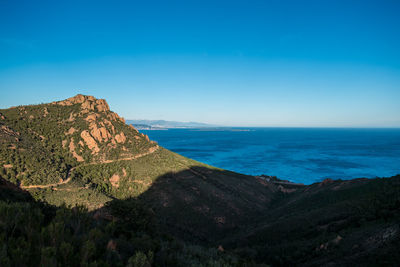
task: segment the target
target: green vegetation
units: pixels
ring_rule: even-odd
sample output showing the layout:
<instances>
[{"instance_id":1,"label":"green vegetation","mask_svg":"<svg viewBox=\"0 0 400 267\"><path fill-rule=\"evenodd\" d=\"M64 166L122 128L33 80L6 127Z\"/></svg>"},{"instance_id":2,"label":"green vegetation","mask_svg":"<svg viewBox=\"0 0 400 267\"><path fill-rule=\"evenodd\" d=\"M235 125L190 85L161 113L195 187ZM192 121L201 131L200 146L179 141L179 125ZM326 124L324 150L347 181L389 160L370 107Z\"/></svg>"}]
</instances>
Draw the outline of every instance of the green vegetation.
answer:
<instances>
[{"instance_id":1,"label":"green vegetation","mask_svg":"<svg viewBox=\"0 0 400 267\"><path fill-rule=\"evenodd\" d=\"M311 265L398 265L400 259L397 252L400 245L400 176L382 179L358 179L350 181L326 181L308 186L284 183L277 179L267 182L261 179L215 168L184 157L160 147L133 128L126 125L118 115L110 111L106 102L89 96L78 95L69 99L49 104L16 107L0 111L0 266L221 266L261 266L266 263L274 266Z\"/></svg>"},{"instance_id":2,"label":"green vegetation","mask_svg":"<svg viewBox=\"0 0 400 267\"><path fill-rule=\"evenodd\" d=\"M166 173L171 172L178 172L183 170L192 164L196 164L195 162L161 148L150 155L133 160L127 161L120 161L109 163L81 166L75 169L72 175L74 178L79 180L91 188L113 197L122 198L134 197L138 196L149 188L157 178ZM118 177L118 181L115 181L113 186L111 181L114 174Z\"/></svg>"},{"instance_id":3,"label":"green vegetation","mask_svg":"<svg viewBox=\"0 0 400 267\"><path fill-rule=\"evenodd\" d=\"M96 100L91 101L89 97L86 102L67 105L62 105L57 103L28 106L21 106L0 111L0 167L0 176L16 184L30 185L51 184L66 178L69 169L81 164L76 158L81 157L87 163L135 156L146 151L155 145L147 141L145 137L129 127L114 113L108 110L99 112L92 108L82 108L85 103L94 105ZM98 147L98 153L81 137L83 131L90 131L96 147ZM125 137L128 141L111 138L123 132Z\"/></svg>"},{"instance_id":4,"label":"green vegetation","mask_svg":"<svg viewBox=\"0 0 400 267\"><path fill-rule=\"evenodd\" d=\"M113 201L108 204L107 209L111 214L102 214L101 210L96 213L90 213L83 207L68 208L63 206L57 208L49 205L32 201L22 202L10 202L0 201L0 266L149 266L153 265L162 266L231 266L240 264L238 259L230 254L219 252L216 248L212 249L189 245L167 236L162 236L155 230L151 214L132 200L127 201ZM118 220L112 219L113 216L118 216Z\"/></svg>"},{"instance_id":5,"label":"green vegetation","mask_svg":"<svg viewBox=\"0 0 400 267\"><path fill-rule=\"evenodd\" d=\"M349 181L329 181L325 184L319 183L304 187L291 194L278 193L270 206L270 210L262 216L252 225L248 225L246 230L237 235L229 237L225 244L228 248L235 249L241 256L250 255L259 262L268 262L274 266L283 265L294 265L301 262L310 265L330 264L335 265L347 265L352 262L357 265L364 266L372 266L381 265L394 266L400 262L400 257L396 252L400 245L400 175L396 177L370 180L366 179L361 179Z\"/></svg>"}]
</instances>

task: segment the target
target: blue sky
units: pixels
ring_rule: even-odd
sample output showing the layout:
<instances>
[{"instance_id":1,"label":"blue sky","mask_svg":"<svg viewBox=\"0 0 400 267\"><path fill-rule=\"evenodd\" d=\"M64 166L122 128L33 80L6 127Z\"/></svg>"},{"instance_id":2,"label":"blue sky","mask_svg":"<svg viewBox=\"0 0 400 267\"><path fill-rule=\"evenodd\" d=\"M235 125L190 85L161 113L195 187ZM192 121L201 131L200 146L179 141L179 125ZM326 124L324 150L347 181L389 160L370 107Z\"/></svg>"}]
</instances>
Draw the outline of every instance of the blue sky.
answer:
<instances>
[{"instance_id":1,"label":"blue sky","mask_svg":"<svg viewBox=\"0 0 400 267\"><path fill-rule=\"evenodd\" d=\"M12 1L0 0L0 108L23 104L43 103L66 98L81 93L107 99L112 109L128 119L158 119L205 122L233 126L301 126L324 127L400 127L400 1L91 1Z\"/></svg>"}]
</instances>

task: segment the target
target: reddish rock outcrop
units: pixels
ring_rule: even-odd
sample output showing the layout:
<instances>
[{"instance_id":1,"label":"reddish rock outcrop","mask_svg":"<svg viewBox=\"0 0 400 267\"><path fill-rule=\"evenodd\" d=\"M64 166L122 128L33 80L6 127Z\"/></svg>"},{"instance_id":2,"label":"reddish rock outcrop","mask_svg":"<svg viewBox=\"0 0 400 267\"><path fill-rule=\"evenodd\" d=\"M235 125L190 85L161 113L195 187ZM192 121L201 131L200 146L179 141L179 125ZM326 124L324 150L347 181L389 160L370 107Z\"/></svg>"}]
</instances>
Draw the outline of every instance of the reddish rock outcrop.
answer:
<instances>
[{"instance_id":1,"label":"reddish rock outcrop","mask_svg":"<svg viewBox=\"0 0 400 267\"><path fill-rule=\"evenodd\" d=\"M69 149L73 156L78 162L82 162L84 161L83 157L77 154L75 150L75 146L73 138L70 142L69 147Z\"/></svg>"},{"instance_id":2,"label":"reddish rock outcrop","mask_svg":"<svg viewBox=\"0 0 400 267\"><path fill-rule=\"evenodd\" d=\"M116 188L120 187L119 186L120 176L118 174L114 174L109 180L112 186Z\"/></svg>"},{"instance_id":3,"label":"reddish rock outcrop","mask_svg":"<svg viewBox=\"0 0 400 267\"><path fill-rule=\"evenodd\" d=\"M46 117L49 113L47 108L45 107L43 110L43 114L44 112L43 117Z\"/></svg>"},{"instance_id":4,"label":"reddish rock outcrop","mask_svg":"<svg viewBox=\"0 0 400 267\"><path fill-rule=\"evenodd\" d=\"M116 142L121 143L125 143L126 141L126 137L124 133L122 132L119 134L115 135L115 138Z\"/></svg>"},{"instance_id":5,"label":"reddish rock outcrop","mask_svg":"<svg viewBox=\"0 0 400 267\"><path fill-rule=\"evenodd\" d=\"M91 129L90 134L99 142L107 141L111 138L111 134L109 133L105 127L98 128L97 124L95 123L91 123L89 127Z\"/></svg>"},{"instance_id":6,"label":"reddish rock outcrop","mask_svg":"<svg viewBox=\"0 0 400 267\"><path fill-rule=\"evenodd\" d=\"M108 111L110 110L108 105L106 101L103 99L100 99L96 100L96 107L97 111L101 112Z\"/></svg>"},{"instance_id":7,"label":"reddish rock outcrop","mask_svg":"<svg viewBox=\"0 0 400 267\"><path fill-rule=\"evenodd\" d=\"M108 114L108 119L110 119L112 121L121 121L119 122L125 123L125 119L121 117L117 114L113 112Z\"/></svg>"},{"instance_id":8,"label":"reddish rock outcrop","mask_svg":"<svg viewBox=\"0 0 400 267\"><path fill-rule=\"evenodd\" d=\"M74 113L70 113L70 115L68 119L66 120L69 122L73 122L75 120L74 116L75 118L75 114Z\"/></svg>"},{"instance_id":9,"label":"reddish rock outcrop","mask_svg":"<svg viewBox=\"0 0 400 267\"><path fill-rule=\"evenodd\" d=\"M65 148L66 148L67 142L68 144L68 140L63 140L62 143L62 147Z\"/></svg>"},{"instance_id":10,"label":"reddish rock outcrop","mask_svg":"<svg viewBox=\"0 0 400 267\"><path fill-rule=\"evenodd\" d=\"M109 133L105 127L100 127L102 128L99 128L100 133L102 137L106 142L107 140L108 142L109 138L111 138L111 134Z\"/></svg>"},{"instance_id":11,"label":"reddish rock outcrop","mask_svg":"<svg viewBox=\"0 0 400 267\"><path fill-rule=\"evenodd\" d=\"M72 135L75 131L76 133L76 129L72 127L64 134L67 135Z\"/></svg>"},{"instance_id":12,"label":"reddish rock outcrop","mask_svg":"<svg viewBox=\"0 0 400 267\"><path fill-rule=\"evenodd\" d=\"M76 104L81 104L81 108L84 110L95 111L102 112L109 111L109 107L107 103L104 99L96 99L95 97L91 96L87 96L80 94L62 101L54 102L56 104L64 106L68 106Z\"/></svg>"},{"instance_id":13,"label":"reddish rock outcrop","mask_svg":"<svg viewBox=\"0 0 400 267\"><path fill-rule=\"evenodd\" d=\"M115 128L114 126L109 120L105 119L104 118L103 122L111 131L112 134L115 134Z\"/></svg>"},{"instance_id":14,"label":"reddish rock outcrop","mask_svg":"<svg viewBox=\"0 0 400 267\"><path fill-rule=\"evenodd\" d=\"M85 130L81 132L81 136L84 141L89 148L91 151L92 149L92 154L98 153L100 150L97 144L97 143L94 138L90 135L89 131Z\"/></svg>"},{"instance_id":15,"label":"reddish rock outcrop","mask_svg":"<svg viewBox=\"0 0 400 267\"><path fill-rule=\"evenodd\" d=\"M80 94L79 94L75 96L62 101L58 101L54 103L60 105L65 106L69 106L74 104L83 103L85 100L85 96Z\"/></svg>"},{"instance_id":16,"label":"reddish rock outcrop","mask_svg":"<svg viewBox=\"0 0 400 267\"><path fill-rule=\"evenodd\" d=\"M108 103L103 99L97 99L94 97L79 94L75 96L62 101L53 102L52 104L55 104L64 106L68 106L76 104L81 104L81 109L79 113L80 115L89 114L86 118L87 121L96 120L99 116L91 112L98 112L107 113L107 118L112 121L117 121L121 122L125 124L125 119L121 117L118 114L111 112ZM74 119L72 112L68 121L73 121Z\"/></svg>"},{"instance_id":17,"label":"reddish rock outcrop","mask_svg":"<svg viewBox=\"0 0 400 267\"><path fill-rule=\"evenodd\" d=\"M89 122L96 121L96 120L98 116L98 114L94 113L92 113L88 115L85 119L85 121Z\"/></svg>"}]
</instances>

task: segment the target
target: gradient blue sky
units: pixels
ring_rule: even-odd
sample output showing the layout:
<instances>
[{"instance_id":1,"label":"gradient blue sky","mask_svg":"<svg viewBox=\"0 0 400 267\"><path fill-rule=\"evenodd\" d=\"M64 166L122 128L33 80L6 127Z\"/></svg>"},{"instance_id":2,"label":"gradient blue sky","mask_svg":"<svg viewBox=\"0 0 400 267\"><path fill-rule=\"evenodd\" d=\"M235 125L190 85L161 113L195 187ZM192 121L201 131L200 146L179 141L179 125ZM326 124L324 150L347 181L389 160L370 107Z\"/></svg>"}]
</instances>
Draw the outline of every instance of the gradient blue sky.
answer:
<instances>
[{"instance_id":1,"label":"gradient blue sky","mask_svg":"<svg viewBox=\"0 0 400 267\"><path fill-rule=\"evenodd\" d=\"M205 122L222 125L239 126L400 127L400 1L163 1L36 1L0 0L0 109L15 105L48 102L73 96L78 93L88 94L107 99L112 109L128 119L158 119Z\"/></svg>"}]
</instances>

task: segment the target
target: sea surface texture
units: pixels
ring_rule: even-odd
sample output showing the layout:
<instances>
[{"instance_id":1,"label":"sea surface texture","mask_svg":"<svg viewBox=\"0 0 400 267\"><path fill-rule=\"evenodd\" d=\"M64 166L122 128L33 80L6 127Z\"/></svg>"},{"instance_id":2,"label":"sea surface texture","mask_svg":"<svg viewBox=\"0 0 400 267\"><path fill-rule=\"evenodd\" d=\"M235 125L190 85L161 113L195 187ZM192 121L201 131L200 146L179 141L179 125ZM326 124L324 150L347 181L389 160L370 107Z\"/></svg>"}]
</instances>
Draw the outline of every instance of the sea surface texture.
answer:
<instances>
[{"instance_id":1,"label":"sea surface texture","mask_svg":"<svg viewBox=\"0 0 400 267\"><path fill-rule=\"evenodd\" d=\"M252 175L266 174L296 182L307 184L320 181L326 178L341 179L386 177L400 174L400 129L332 129L310 128L218 128L216 129L189 129L145 130L141 131L164 147L198 161L225 169Z\"/></svg>"}]
</instances>

